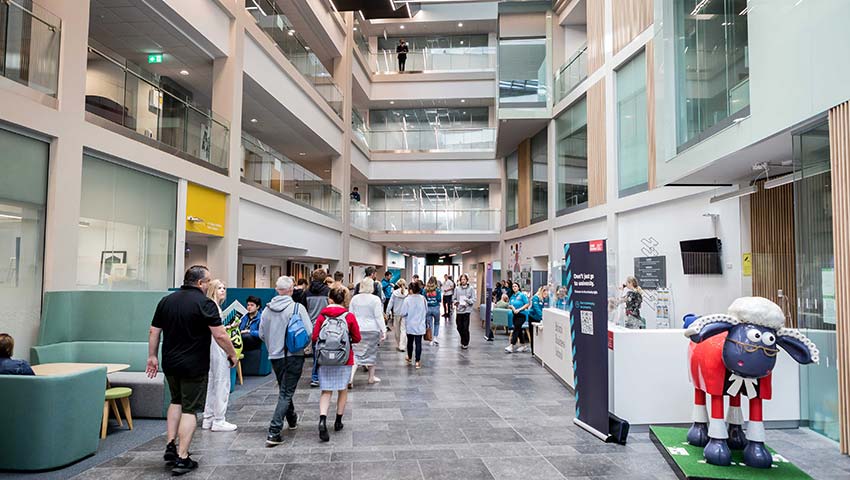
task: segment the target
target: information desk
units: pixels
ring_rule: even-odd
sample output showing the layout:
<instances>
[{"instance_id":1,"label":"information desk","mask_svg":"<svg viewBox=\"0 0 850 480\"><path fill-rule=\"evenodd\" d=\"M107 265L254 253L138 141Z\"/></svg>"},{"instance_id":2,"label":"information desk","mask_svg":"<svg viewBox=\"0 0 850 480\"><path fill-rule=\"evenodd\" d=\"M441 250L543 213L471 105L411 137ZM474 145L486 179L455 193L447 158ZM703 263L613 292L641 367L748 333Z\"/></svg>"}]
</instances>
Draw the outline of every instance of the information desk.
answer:
<instances>
[{"instance_id":1,"label":"information desk","mask_svg":"<svg viewBox=\"0 0 850 480\"><path fill-rule=\"evenodd\" d=\"M635 425L664 424L686 424L692 422L694 391L689 379L687 356L689 340L683 336L683 329L631 330L608 323L609 343L609 411ZM567 385L573 385L572 352L569 313L560 310L545 309L542 327L535 332L535 356L557 377ZM798 426L800 418L800 366L783 350L779 355L773 377L773 399L764 402L764 420L787 427ZM742 401L745 418L748 414L748 402Z\"/></svg>"}]
</instances>

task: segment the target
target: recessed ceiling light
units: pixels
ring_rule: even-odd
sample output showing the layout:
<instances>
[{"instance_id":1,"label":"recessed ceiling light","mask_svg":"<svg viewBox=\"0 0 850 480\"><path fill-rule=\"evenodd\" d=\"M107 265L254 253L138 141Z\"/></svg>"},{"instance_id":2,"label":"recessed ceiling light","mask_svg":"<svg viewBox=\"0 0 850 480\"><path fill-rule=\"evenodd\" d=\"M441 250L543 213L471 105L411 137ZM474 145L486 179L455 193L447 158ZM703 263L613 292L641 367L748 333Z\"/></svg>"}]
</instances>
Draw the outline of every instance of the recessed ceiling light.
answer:
<instances>
[{"instance_id":1,"label":"recessed ceiling light","mask_svg":"<svg viewBox=\"0 0 850 480\"><path fill-rule=\"evenodd\" d=\"M325 173L329 173L332 171L328 169L325 169L324 171Z\"/></svg>"},{"instance_id":2,"label":"recessed ceiling light","mask_svg":"<svg viewBox=\"0 0 850 480\"><path fill-rule=\"evenodd\" d=\"M400 25L400 29L403 29L401 30L405 29L405 26L404 25Z\"/></svg>"},{"instance_id":3,"label":"recessed ceiling light","mask_svg":"<svg viewBox=\"0 0 850 480\"><path fill-rule=\"evenodd\" d=\"M295 32L294 30L289 30L288 33L289 36L294 36Z\"/></svg>"},{"instance_id":4,"label":"recessed ceiling light","mask_svg":"<svg viewBox=\"0 0 850 480\"><path fill-rule=\"evenodd\" d=\"M456 25L459 27L463 27L463 23L461 22L460 22Z\"/></svg>"},{"instance_id":5,"label":"recessed ceiling light","mask_svg":"<svg viewBox=\"0 0 850 480\"><path fill-rule=\"evenodd\" d=\"M467 101L465 99L461 99L461 103L465 103Z\"/></svg>"},{"instance_id":6,"label":"recessed ceiling light","mask_svg":"<svg viewBox=\"0 0 850 480\"><path fill-rule=\"evenodd\" d=\"M189 75L189 71L188 71L184 69L184 70L179 71L180 75L187 76Z\"/></svg>"},{"instance_id":7,"label":"recessed ceiling light","mask_svg":"<svg viewBox=\"0 0 850 480\"><path fill-rule=\"evenodd\" d=\"M252 123L256 123L259 121L255 118L251 118L250 121Z\"/></svg>"},{"instance_id":8,"label":"recessed ceiling light","mask_svg":"<svg viewBox=\"0 0 850 480\"><path fill-rule=\"evenodd\" d=\"M462 41L461 39L460 44L463 45L464 43L463 39Z\"/></svg>"},{"instance_id":9,"label":"recessed ceiling light","mask_svg":"<svg viewBox=\"0 0 850 480\"><path fill-rule=\"evenodd\" d=\"M358 27L354 26L356 27L353 27L353 29L354 31L358 31Z\"/></svg>"},{"instance_id":10,"label":"recessed ceiling light","mask_svg":"<svg viewBox=\"0 0 850 480\"><path fill-rule=\"evenodd\" d=\"M299 156L306 156L306 152L299 152Z\"/></svg>"},{"instance_id":11,"label":"recessed ceiling light","mask_svg":"<svg viewBox=\"0 0 850 480\"><path fill-rule=\"evenodd\" d=\"M392 105L396 104L395 103L395 102L391 100L389 103Z\"/></svg>"}]
</instances>

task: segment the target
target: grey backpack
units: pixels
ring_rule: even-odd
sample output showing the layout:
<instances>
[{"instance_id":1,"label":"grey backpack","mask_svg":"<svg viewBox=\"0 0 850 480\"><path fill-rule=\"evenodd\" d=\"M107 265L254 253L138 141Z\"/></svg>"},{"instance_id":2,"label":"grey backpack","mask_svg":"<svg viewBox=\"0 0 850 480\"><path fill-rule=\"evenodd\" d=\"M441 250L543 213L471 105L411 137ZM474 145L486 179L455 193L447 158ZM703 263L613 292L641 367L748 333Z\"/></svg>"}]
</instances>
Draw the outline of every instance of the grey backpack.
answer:
<instances>
[{"instance_id":1,"label":"grey backpack","mask_svg":"<svg viewBox=\"0 0 850 480\"><path fill-rule=\"evenodd\" d=\"M350 354L350 340L348 326L347 322L345 318L348 312L344 312L341 316L325 318L320 331L318 341L316 346L317 350L317 361L319 365L336 366L342 366L347 365Z\"/></svg>"}]
</instances>

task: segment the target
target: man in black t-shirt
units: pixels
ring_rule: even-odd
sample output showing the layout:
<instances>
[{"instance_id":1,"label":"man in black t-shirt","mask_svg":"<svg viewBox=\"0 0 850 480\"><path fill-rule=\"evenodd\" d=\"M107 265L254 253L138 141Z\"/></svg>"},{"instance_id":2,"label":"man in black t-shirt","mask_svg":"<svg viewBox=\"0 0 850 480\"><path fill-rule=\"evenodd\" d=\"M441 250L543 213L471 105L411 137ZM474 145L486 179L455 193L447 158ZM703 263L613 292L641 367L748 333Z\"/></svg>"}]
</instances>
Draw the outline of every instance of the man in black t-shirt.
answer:
<instances>
[{"instance_id":1,"label":"man in black t-shirt","mask_svg":"<svg viewBox=\"0 0 850 480\"><path fill-rule=\"evenodd\" d=\"M162 333L162 370L165 375L172 399L167 412L167 443L164 460L173 465L172 475L181 475L197 468L198 463L189 458L188 450L197 424L195 413L204 408L207 388L211 341L215 340L226 353L231 366L237 364L236 352L223 325L219 307L203 293L210 281L210 271L205 266L193 266L187 270L181 289L165 297L159 302L152 321L149 338L149 355L146 372L150 378L154 378L159 370L157 353ZM175 442L179 438L179 450Z\"/></svg>"}]
</instances>

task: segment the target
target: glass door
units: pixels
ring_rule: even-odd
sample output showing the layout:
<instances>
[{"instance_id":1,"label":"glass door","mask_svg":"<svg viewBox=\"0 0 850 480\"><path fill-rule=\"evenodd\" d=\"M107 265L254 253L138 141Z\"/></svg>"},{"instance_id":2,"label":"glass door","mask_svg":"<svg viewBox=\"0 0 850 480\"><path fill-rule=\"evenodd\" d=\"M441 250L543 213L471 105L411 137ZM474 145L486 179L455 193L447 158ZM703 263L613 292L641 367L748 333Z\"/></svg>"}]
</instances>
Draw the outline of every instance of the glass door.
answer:
<instances>
[{"instance_id":1,"label":"glass door","mask_svg":"<svg viewBox=\"0 0 850 480\"><path fill-rule=\"evenodd\" d=\"M821 359L819 364L812 364L801 368L801 418L807 420L811 429L837 441L839 440L838 391L836 356L836 330L831 179L828 125L825 121L810 129L793 137L795 167L800 178L794 183L795 207L796 263L798 298L798 327L819 347Z\"/></svg>"}]
</instances>

